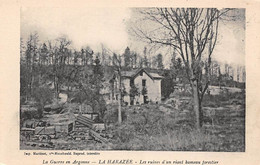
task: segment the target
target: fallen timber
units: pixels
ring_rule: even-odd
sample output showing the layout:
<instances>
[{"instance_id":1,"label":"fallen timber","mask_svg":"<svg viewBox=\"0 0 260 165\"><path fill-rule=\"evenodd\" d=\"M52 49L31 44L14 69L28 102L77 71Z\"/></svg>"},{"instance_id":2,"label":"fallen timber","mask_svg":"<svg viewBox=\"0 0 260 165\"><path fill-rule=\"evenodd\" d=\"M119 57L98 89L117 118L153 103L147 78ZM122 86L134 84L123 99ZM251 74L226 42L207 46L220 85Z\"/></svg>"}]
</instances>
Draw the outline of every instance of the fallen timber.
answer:
<instances>
[{"instance_id":1,"label":"fallen timber","mask_svg":"<svg viewBox=\"0 0 260 165\"><path fill-rule=\"evenodd\" d=\"M69 134L64 136L57 134L57 131L55 126L46 126L30 128L24 128L26 127L21 128L22 135L22 140L25 145L34 147L53 148L55 147L57 142L56 140L52 141L52 139L54 139L62 137L69 140L73 140L77 141L84 140L93 140L99 143L105 144L105 145L109 144L109 140L110 136L102 131L105 131L94 124L96 123L91 119L85 116L81 115L80 115L76 117L75 124L73 131L67 133Z\"/></svg>"},{"instance_id":2,"label":"fallen timber","mask_svg":"<svg viewBox=\"0 0 260 165\"><path fill-rule=\"evenodd\" d=\"M108 140L105 138L101 137L101 135L93 129L93 127L94 121L88 118L81 115L80 115L78 116L77 117L77 123L88 127L89 129L90 127L89 134L89 135L93 137L96 141L103 143L108 143Z\"/></svg>"},{"instance_id":3,"label":"fallen timber","mask_svg":"<svg viewBox=\"0 0 260 165\"><path fill-rule=\"evenodd\" d=\"M104 143L108 143L108 140L105 138L101 137L101 135L93 130L90 130L90 136L91 136L97 141Z\"/></svg>"},{"instance_id":4,"label":"fallen timber","mask_svg":"<svg viewBox=\"0 0 260 165\"><path fill-rule=\"evenodd\" d=\"M87 126L88 128L92 129L94 122L94 121L88 118L81 115L79 115L78 117L77 115L77 120L75 121L81 125Z\"/></svg>"}]
</instances>

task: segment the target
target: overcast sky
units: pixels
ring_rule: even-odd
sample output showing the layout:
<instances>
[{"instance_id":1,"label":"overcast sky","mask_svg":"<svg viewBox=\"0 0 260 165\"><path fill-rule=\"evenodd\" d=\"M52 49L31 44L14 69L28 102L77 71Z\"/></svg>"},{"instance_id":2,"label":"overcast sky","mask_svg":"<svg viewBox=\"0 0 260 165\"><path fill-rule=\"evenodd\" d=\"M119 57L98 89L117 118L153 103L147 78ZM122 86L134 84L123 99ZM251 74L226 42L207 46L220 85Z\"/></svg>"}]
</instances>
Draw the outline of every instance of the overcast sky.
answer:
<instances>
[{"instance_id":1,"label":"overcast sky","mask_svg":"<svg viewBox=\"0 0 260 165\"><path fill-rule=\"evenodd\" d=\"M62 35L66 35L73 43L73 47L79 49L84 46L90 46L95 51L99 51L101 42L114 52L122 53L127 46L130 46L130 49L141 53L145 44L139 42L129 38L127 30L127 23L134 14L130 8L21 8L21 36L26 40L30 33L37 31L42 42L54 39ZM237 21L222 23L220 24L219 31L220 36L219 39L218 44L215 49L213 57L217 60L221 62L235 63L244 65L245 57L245 27L244 12L240 12L241 19ZM165 61L169 61L166 58Z\"/></svg>"}]
</instances>

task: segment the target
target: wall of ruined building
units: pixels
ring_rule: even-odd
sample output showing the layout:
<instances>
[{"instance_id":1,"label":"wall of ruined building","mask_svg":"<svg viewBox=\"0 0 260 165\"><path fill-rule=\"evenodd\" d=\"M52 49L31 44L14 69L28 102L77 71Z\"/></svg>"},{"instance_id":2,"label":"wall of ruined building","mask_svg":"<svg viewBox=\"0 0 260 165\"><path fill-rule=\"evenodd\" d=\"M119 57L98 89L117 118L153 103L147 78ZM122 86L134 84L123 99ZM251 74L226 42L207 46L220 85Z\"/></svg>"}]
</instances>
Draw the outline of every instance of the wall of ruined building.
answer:
<instances>
[{"instance_id":1,"label":"wall of ruined building","mask_svg":"<svg viewBox=\"0 0 260 165\"><path fill-rule=\"evenodd\" d=\"M144 71L142 76L140 74L135 78L134 83L137 88L138 88L140 95L135 97L135 103L138 102L141 104L145 102L144 101L142 93L143 86L142 85L142 80L146 80L146 87L147 91L148 101L156 102L160 102L161 100L161 79L154 79L154 80L149 77Z\"/></svg>"},{"instance_id":2,"label":"wall of ruined building","mask_svg":"<svg viewBox=\"0 0 260 165\"><path fill-rule=\"evenodd\" d=\"M126 78L122 80L122 86L124 87L127 94L127 95L123 97L123 101L128 103L129 106L130 104L130 98L129 93L130 95L130 88L131 90L130 85L130 79L128 78Z\"/></svg>"},{"instance_id":3,"label":"wall of ruined building","mask_svg":"<svg viewBox=\"0 0 260 165\"><path fill-rule=\"evenodd\" d=\"M147 91L148 101L156 102L160 102L161 100L161 79L151 79L144 71L142 75L140 74L134 79L134 83L135 85L138 89L140 94L138 95L140 96L135 96L134 103L135 105L138 101L139 104L143 104L144 103L144 99L142 93L143 86L142 85L142 80L146 80L146 87ZM122 79L122 87L124 87L127 94L127 95L123 97L123 101L130 105L130 100L131 102L130 95L129 97L131 87L130 86L130 78L126 78ZM115 97L113 100L112 93L110 93L110 95L105 97L106 103L115 103L118 101ZM117 92L118 87L118 83L114 82L116 83L113 85L117 85L117 89L115 89L115 95L118 94Z\"/></svg>"}]
</instances>

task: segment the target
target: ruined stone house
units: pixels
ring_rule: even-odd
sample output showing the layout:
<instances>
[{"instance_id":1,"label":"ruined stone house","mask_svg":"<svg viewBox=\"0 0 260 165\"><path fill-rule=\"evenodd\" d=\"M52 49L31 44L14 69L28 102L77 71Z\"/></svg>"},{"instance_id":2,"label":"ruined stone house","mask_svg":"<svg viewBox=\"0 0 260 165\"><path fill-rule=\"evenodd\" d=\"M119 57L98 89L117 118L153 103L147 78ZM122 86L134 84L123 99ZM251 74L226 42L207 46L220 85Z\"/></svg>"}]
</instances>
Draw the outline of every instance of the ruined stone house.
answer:
<instances>
[{"instance_id":1,"label":"ruined stone house","mask_svg":"<svg viewBox=\"0 0 260 165\"><path fill-rule=\"evenodd\" d=\"M131 105L142 104L146 103L151 102L157 103L161 101L161 81L163 77L156 73L152 73L143 68L140 69L139 69L128 71L123 71L121 72L122 84L122 92L123 96L122 99L126 106L127 105ZM107 82L106 88L103 91L103 95L106 101L106 103L114 103L118 102L119 89L118 76L117 74L114 74L111 79L110 78ZM136 91L134 97L131 93L131 88L136 88Z\"/></svg>"}]
</instances>

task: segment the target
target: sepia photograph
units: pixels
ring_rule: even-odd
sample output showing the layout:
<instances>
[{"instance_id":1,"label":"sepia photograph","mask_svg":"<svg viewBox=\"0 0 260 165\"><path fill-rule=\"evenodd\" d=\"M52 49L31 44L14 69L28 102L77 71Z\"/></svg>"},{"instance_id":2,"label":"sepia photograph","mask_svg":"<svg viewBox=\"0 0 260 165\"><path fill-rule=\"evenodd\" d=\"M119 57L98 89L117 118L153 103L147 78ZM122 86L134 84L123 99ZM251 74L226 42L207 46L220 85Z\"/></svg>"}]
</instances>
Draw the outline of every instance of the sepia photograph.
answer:
<instances>
[{"instance_id":1,"label":"sepia photograph","mask_svg":"<svg viewBox=\"0 0 260 165\"><path fill-rule=\"evenodd\" d=\"M245 152L246 148L246 73L245 58L246 8L211 8L131 7L100 7L78 8L34 7L20 7L20 78L19 140L19 150L74 150L85 151L89 150L102 151L168 151L221 152Z\"/></svg>"}]
</instances>

